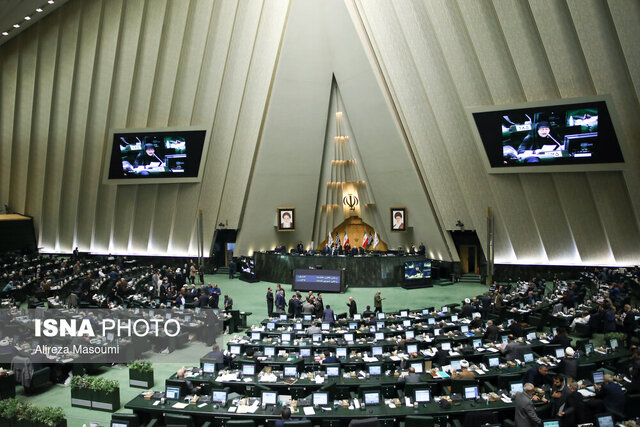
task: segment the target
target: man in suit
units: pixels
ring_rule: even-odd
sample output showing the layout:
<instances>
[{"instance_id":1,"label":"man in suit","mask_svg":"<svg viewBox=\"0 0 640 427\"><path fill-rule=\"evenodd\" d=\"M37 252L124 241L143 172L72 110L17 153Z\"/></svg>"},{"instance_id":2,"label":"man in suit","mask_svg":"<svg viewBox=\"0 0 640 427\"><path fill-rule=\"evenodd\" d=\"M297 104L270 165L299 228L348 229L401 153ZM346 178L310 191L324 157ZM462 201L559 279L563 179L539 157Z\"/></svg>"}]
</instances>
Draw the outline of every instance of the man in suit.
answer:
<instances>
[{"instance_id":1,"label":"man in suit","mask_svg":"<svg viewBox=\"0 0 640 427\"><path fill-rule=\"evenodd\" d=\"M211 307L215 309L219 308L219 298L221 294L221 290L216 283L213 287L211 294Z\"/></svg>"},{"instance_id":2,"label":"man in suit","mask_svg":"<svg viewBox=\"0 0 640 427\"><path fill-rule=\"evenodd\" d=\"M266 296L268 317L272 317L273 311L274 301L274 297L271 286L270 288L269 286L268 289Z\"/></svg>"},{"instance_id":3,"label":"man in suit","mask_svg":"<svg viewBox=\"0 0 640 427\"><path fill-rule=\"evenodd\" d=\"M623 315L623 321L622 323L624 332L627 334L627 348L630 348L632 344L632 339L635 333L637 326L635 318L635 314L633 313L629 304L625 304L623 310L624 310Z\"/></svg>"},{"instance_id":4,"label":"man in suit","mask_svg":"<svg viewBox=\"0 0 640 427\"><path fill-rule=\"evenodd\" d=\"M541 425L541 419L537 416L533 402L539 400L539 397L535 393L535 389L534 385L530 383L525 383L523 389L524 391L516 394L514 402L515 404L515 427L537 427Z\"/></svg>"},{"instance_id":5,"label":"man in suit","mask_svg":"<svg viewBox=\"0 0 640 427\"><path fill-rule=\"evenodd\" d=\"M331 354L330 349L329 351L328 349L324 351L325 358L322 360L322 364L336 363L340 363L340 361L336 356Z\"/></svg>"},{"instance_id":6,"label":"man in suit","mask_svg":"<svg viewBox=\"0 0 640 427\"><path fill-rule=\"evenodd\" d=\"M509 335L507 344L502 348L501 352L505 357L507 361L513 361L516 357L518 347L522 346L522 344L515 341L514 335Z\"/></svg>"},{"instance_id":7,"label":"man in suit","mask_svg":"<svg viewBox=\"0 0 640 427\"><path fill-rule=\"evenodd\" d=\"M323 312L322 321L326 323L330 323L332 326L335 320L334 312L331 308L330 305L327 305Z\"/></svg>"},{"instance_id":8,"label":"man in suit","mask_svg":"<svg viewBox=\"0 0 640 427\"><path fill-rule=\"evenodd\" d=\"M233 306L233 302L232 298L227 295L225 295L224 298L224 307L225 311L229 311L232 310Z\"/></svg>"},{"instance_id":9,"label":"man in suit","mask_svg":"<svg viewBox=\"0 0 640 427\"><path fill-rule=\"evenodd\" d=\"M280 289L279 292L277 290L276 299L276 309L280 312L284 312L285 307L286 305L286 301L284 295L284 290Z\"/></svg>"},{"instance_id":10,"label":"man in suit","mask_svg":"<svg viewBox=\"0 0 640 427\"><path fill-rule=\"evenodd\" d=\"M558 367L558 371L566 377L575 379L577 376L578 361L575 357L575 351L570 347L566 347L565 352L565 356L560 363Z\"/></svg>"},{"instance_id":11,"label":"man in suit","mask_svg":"<svg viewBox=\"0 0 640 427\"><path fill-rule=\"evenodd\" d=\"M604 375L604 382L600 385L596 385L596 397L589 402L589 406L594 409L596 413L608 411L620 414L624 413L625 405L625 394L619 383L613 381L613 377L609 374Z\"/></svg>"},{"instance_id":12,"label":"man in suit","mask_svg":"<svg viewBox=\"0 0 640 427\"><path fill-rule=\"evenodd\" d=\"M349 307L349 317L351 318L355 317L353 316L358 313L356 303L353 297L349 297L349 302L345 304Z\"/></svg>"},{"instance_id":13,"label":"man in suit","mask_svg":"<svg viewBox=\"0 0 640 427\"><path fill-rule=\"evenodd\" d=\"M421 380L420 375L416 373L414 368L410 367L407 374L403 376L402 376L398 379L398 383L400 384L419 383Z\"/></svg>"},{"instance_id":14,"label":"man in suit","mask_svg":"<svg viewBox=\"0 0 640 427\"><path fill-rule=\"evenodd\" d=\"M566 398L564 409L558 414L561 418L561 427L572 427L581 424L591 422L591 412L584 402L583 397L578 391L579 386L574 380L568 381L566 386L570 392Z\"/></svg>"},{"instance_id":15,"label":"man in suit","mask_svg":"<svg viewBox=\"0 0 640 427\"><path fill-rule=\"evenodd\" d=\"M564 408L563 405L565 405L567 397L571 394L571 392L564 382L564 378L560 375L556 375L553 380L553 384L551 392L551 412L552 418L559 414L560 410Z\"/></svg>"},{"instance_id":16,"label":"man in suit","mask_svg":"<svg viewBox=\"0 0 640 427\"><path fill-rule=\"evenodd\" d=\"M508 328L512 335L516 337L521 337L523 334L522 328L517 322L515 319L512 319L510 324Z\"/></svg>"},{"instance_id":17,"label":"man in suit","mask_svg":"<svg viewBox=\"0 0 640 427\"><path fill-rule=\"evenodd\" d=\"M493 341L491 342L497 341L498 337L499 329L494 325L492 320L488 320L487 323L487 327L484 334L483 338L486 340Z\"/></svg>"},{"instance_id":18,"label":"man in suit","mask_svg":"<svg viewBox=\"0 0 640 427\"><path fill-rule=\"evenodd\" d=\"M204 290L200 290L200 294L198 300L198 308L199 306L202 310L203 309L207 308L209 299L207 295L205 294Z\"/></svg>"},{"instance_id":19,"label":"man in suit","mask_svg":"<svg viewBox=\"0 0 640 427\"><path fill-rule=\"evenodd\" d=\"M459 314L460 317L469 318L471 318L473 311L473 307L471 304L471 300L468 298L466 298L462 307Z\"/></svg>"},{"instance_id":20,"label":"man in suit","mask_svg":"<svg viewBox=\"0 0 640 427\"><path fill-rule=\"evenodd\" d=\"M558 328L557 334L554 337L551 341L550 344L555 345L555 344L559 344L562 348L570 347L571 345L571 339L567 336L567 332L566 329L562 328Z\"/></svg>"},{"instance_id":21,"label":"man in suit","mask_svg":"<svg viewBox=\"0 0 640 427\"><path fill-rule=\"evenodd\" d=\"M306 334L310 336L317 333L321 333L322 331L320 327L319 328L314 320L311 324L311 326L306 330Z\"/></svg>"},{"instance_id":22,"label":"man in suit","mask_svg":"<svg viewBox=\"0 0 640 427\"><path fill-rule=\"evenodd\" d=\"M546 384L550 384L551 382L548 375L548 367L544 365L538 365L540 366L530 368L525 374L523 378L523 382L531 383L536 387L541 387Z\"/></svg>"}]
</instances>

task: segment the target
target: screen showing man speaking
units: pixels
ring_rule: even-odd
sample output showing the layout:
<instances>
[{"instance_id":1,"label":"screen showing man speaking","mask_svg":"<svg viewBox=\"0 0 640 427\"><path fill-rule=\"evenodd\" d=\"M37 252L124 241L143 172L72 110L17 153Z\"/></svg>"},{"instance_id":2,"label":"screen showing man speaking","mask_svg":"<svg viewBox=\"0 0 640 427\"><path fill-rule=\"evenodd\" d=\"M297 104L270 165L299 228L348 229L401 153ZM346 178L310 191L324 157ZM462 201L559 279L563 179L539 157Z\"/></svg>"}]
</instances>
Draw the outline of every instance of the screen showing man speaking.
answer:
<instances>
[{"instance_id":1,"label":"screen showing man speaking","mask_svg":"<svg viewBox=\"0 0 640 427\"><path fill-rule=\"evenodd\" d=\"M118 180L166 178L193 178L198 177L206 132L202 130L177 130L164 132L146 132L114 133L113 136L108 179L113 180Z\"/></svg>"}]
</instances>

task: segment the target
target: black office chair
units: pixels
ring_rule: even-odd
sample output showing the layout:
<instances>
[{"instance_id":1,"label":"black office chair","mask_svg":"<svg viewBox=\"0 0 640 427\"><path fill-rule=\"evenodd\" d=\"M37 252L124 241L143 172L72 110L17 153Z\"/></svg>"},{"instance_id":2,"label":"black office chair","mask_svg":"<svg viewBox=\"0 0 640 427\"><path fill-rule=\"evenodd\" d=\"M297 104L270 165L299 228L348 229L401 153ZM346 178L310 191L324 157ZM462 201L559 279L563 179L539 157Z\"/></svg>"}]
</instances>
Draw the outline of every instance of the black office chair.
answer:
<instances>
[{"instance_id":1,"label":"black office chair","mask_svg":"<svg viewBox=\"0 0 640 427\"><path fill-rule=\"evenodd\" d=\"M464 427L469 427L482 426L486 424L500 424L500 420L499 413L495 411L472 411L465 414L462 425Z\"/></svg>"},{"instance_id":2,"label":"black office chair","mask_svg":"<svg viewBox=\"0 0 640 427\"><path fill-rule=\"evenodd\" d=\"M423 382L419 382L417 383L408 383L404 385L404 396L402 397L408 397L412 399L414 398L414 393L416 389L420 390L424 389L428 389L431 390L431 387L429 383Z\"/></svg>"},{"instance_id":3,"label":"black office chair","mask_svg":"<svg viewBox=\"0 0 640 427\"><path fill-rule=\"evenodd\" d=\"M364 419L352 419L349 424L349 427L380 427L380 423L378 419L379 418L368 418Z\"/></svg>"},{"instance_id":4,"label":"black office chair","mask_svg":"<svg viewBox=\"0 0 640 427\"><path fill-rule=\"evenodd\" d=\"M326 419L326 418L322 420L322 422L321 427L341 427L342 423L343 422L339 419Z\"/></svg>"},{"instance_id":5,"label":"black office chair","mask_svg":"<svg viewBox=\"0 0 640 427\"><path fill-rule=\"evenodd\" d=\"M596 369L596 364L594 363L588 363L586 364L579 364L578 367L577 372L577 376L576 380L588 379L591 380L593 371L597 370Z\"/></svg>"},{"instance_id":6,"label":"black office chair","mask_svg":"<svg viewBox=\"0 0 640 427\"><path fill-rule=\"evenodd\" d=\"M183 415L167 413L165 415L165 423L166 427L194 427L194 423L192 417L189 415Z\"/></svg>"},{"instance_id":7,"label":"black office chair","mask_svg":"<svg viewBox=\"0 0 640 427\"><path fill-rule=\"evenodd\" d=\"M435 421L434 417L430 416L409 415L405 417L405 427L435 427Z\"/></svg>"},{"instance_id":8,"label":"black office chair","mask_svg":"<svg viewBox=\"0 0 640 427\"><path fill-rule=\"evenodd\" d=\"M255 427L256 425L254 420L229 420L225 425L225 426L232 427Z\"/></svg>"},{"instance_id":9,"label":"black office chair","mask_svg":"<svg viewBox=\"0 0 640 427\"><path fill-rule=\"evenodd\" d=\"M504 374L499 376L498 379L497 383L498 389L508 390L511 382L521 381L522 377L522 373L518 373L516 374Z\"/></svg>"},{"instance_id":10,"label":"black office chair","mask_svg":"<svg viewBox=\"0 0 640 427\"><path fill-rule=\"evenodd\" d=\"M133 414L123 413L113 413L111 420L113 422L126 422L129 427L140 427L140 420L137 414L131 413Z\"/></svg>"},{"instance_id":11,"label":"black office chair","mask_svg":"<svg viewBox=\"0 0 640 427\"><path fill-rule=\"evenodd\" d=\"M287 421L283 424L288 427L313 427L312 421L308 420L294 420L292 421Z\"/></svg>"},{"instance_id":12,"label":"black office chair","mask_svg":"<svg viewBox=\"0 0 640 427\"><path fill-rule=\"evenodd\" d=\"M451 393L464 394L464 388L470 386L479 386L478 380L474 379L451 379Z\"/></svg>"},{"instance_id":13,"label":"black office chair","mask_svg":"<svg viewBox=\"0 0 640 427\"><path fill-rule=\"evenodd\" d=\"M625 407L625 414L628 418L632 419L640 417L640 392L635 394L627 394L627 397Z\"/></svg>"}]
</instances>

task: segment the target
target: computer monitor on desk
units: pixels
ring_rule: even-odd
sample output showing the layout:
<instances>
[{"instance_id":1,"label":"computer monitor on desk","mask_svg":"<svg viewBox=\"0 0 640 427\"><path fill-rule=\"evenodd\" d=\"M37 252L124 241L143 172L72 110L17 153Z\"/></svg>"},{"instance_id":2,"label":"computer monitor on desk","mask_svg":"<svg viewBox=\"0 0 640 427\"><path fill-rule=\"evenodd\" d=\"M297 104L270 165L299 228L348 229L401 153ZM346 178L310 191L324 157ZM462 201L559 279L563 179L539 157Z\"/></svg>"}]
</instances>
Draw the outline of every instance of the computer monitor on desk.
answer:
<instances>
[{"instance_id":1,"label":"computer monitor on desk","mask_svg":"<svg viewBox=\"0 0 640 427\"><path fill-rule=\"evenodd\" d=\"M212 395L211 402L215 404L219 404L223 406L226 405L227 401L227 391L223 390L214 390L212 391Z\"/></svg>"},{"instance_id":2,"label":"computer monitor on desk","mask_svg":"<svg viewBox=\"0 0 640 427\"><path fill-rule=\"evenodd\" d=\"M203 362L203 366L202 370L204 374L211 375L215 374L216 366L216 364L214 363L205 362L204 364Z\"/></svg>"},{"instance_id":3,"label":"computer monitor on desk","mask_svg":"<svg viewBox=\"0 0 640 427\"><path fill-rule=\"evenodd\" d=\"M324 367L326 371L327 375L327 377L339 377L340 375L340 365L338 364L325 364Z\"/></svg>"},{"instance_id":4,"label":"computer monitor on desk","mask_svg":"<svg viewBox=\"0 0 640 427\"><path fill-rule=\"evenodd\" d=\"M265 347L264 350L264 356L271 357L275 356L275 347Z\"/></svg>"},{"instance_id":5,"label":"computer monitor on desk","mask_svg":"<svg viewBox=\"0 0 640 427\"><path fill-rule=\"evenodd\" d=\"M314 392L312 395L312 401L314 406L324 406L328 405L329 397L327 392Z\"/></svg>"},{"instance_id":6,"label":"computer monitor on desk","mask_svg":"<svg viewBox=\"0 0 640 427\"><path fill-rule=\"evenodd\" d=\"M598 427L613 427L615 426L613 417L611 414L603 413L605 414L600 414L596 416L597 424Z\"/></svg>"},{"instance_id":7,"label":"computer monitor on desk","mask_svg":"<svg viewBox=\"0 0 640 427\"><path fill-rule=\"evenodd\" d=\"M543 420L542 426L545 427L560 427L560 421L557 419L553 419L551 420Z\"/></svg>"},{"instance_id":8,"label":"computer monitor on desk","mask_svg":"<svg viewBox=\"0 0 640 427\"><path fill-rule=\"evenodd\" d=\"M243 376L255 376L255 371L256 365L254 364L243 364L242 367L242 372Z\"/></svg>"},{"instance_id":9,"label":"computer monitor on desk","mask_svg":"<svg viewBox=\"0 0 640 427\"><path fill-rule=\"evenodd\" d=\"M277 396L278 396L277 392L273 391L262 391L261 397L261 401L262 405L267 406L275 406L277 403Z\"/></svg>"},{"instance_id":10,"label":"computer monitor on desk","mask_svg":"<svg viewBox=\"0 0 640 427\"><path fill-rule=\"evenodd\" d=\"M347 356L347 348L343 347L340 347L336 348L336 357L341 358L346 358Z\"/></svg>"},{"instance_id":11,"label":"computer monitor on desk","mask_svg":"<svg viewBox=\"0 0 640 427\"><path fill-rule=\"evenodd\" d=\"M472 400L477 398L478 396L478 387L476 386L465 386L464 389L464 398L467 400Z\"/></svg>"},{"instance_id":12,"label":"computer monitor on desk","mask_svg":"<svg viewBox=\"0 0 640 427\"><path fill-rule=\"evenodd\" d=\"M301 348L300 351L300 357L311 357L311 349L309 348Z\"/></svg>"},{"instance_id":13,"label":"computer monitor on desk","mask_svg":"<svg viewBox=\"0 0 640 427\"><path fill-rule=\"evenodd\" d=\"M414 392L414 398L415 402L422 403L426 403L430 401L430 390L428 389L415 389Z\"/></svg>"},{"instance_id":14,"label":"computer monitor on desk","mask_svg":"<svg viewBox=\"0 0 640 427\"><path fill-rule=\"evenodd\" d=\"M596 384L600 384L604 382L604 372L602 371L594 371L593 374L593 383Z\"/></svg>"},{"instance_id":15,"label":"computer monitor on desk","mask_svg":"<svg viewBox=\"0 0 640 427\"><path fill-rule=\"evenodd\" d=\"M418 345L416 344L408 344L406 347L407 353L410 354L417 353L418 351Z\"/></svg>"},{"instance_id":16,"label":"computer monitor on desk","mask_svg":"<svg viewBox=\"0 0 640 427\"><path fill-rule=\"evenodd\" d=\"M166 398L170 400L179 400L180 398L180 387L176 386L166 386L165 393Z\"/></svg>"},{"instance_id":17,"label":"computer monitor on desk","mask_svg":"<svg viewBox=\"0 0 640 427\"><path fill-rule=\"evenodd\" d=\"M365 405L370 406L376 406L380 404L380 392L376 391L365 391L363 394L363 398Z\"/></svg>"}]
</instances>

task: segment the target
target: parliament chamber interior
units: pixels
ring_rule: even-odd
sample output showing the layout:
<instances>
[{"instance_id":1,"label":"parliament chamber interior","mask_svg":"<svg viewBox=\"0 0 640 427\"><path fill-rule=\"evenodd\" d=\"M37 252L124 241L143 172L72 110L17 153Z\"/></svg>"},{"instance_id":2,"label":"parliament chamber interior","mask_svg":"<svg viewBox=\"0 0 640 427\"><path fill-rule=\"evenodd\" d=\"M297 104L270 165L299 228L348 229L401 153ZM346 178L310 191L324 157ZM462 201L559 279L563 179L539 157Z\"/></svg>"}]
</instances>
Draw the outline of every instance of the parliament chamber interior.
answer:
<instances>
[{"instance_id":1,"label":"parliament chamber interior","mask_svg":"<svg viewBox=\"0 0 640 427\"><path fill-rule=\"evenodd\" d=\"M39 427L378 427L599 427L640 425L640 66L640 3L631 1L341 0L0 0L0 425Z\"/></svg>"}]
</instances>

